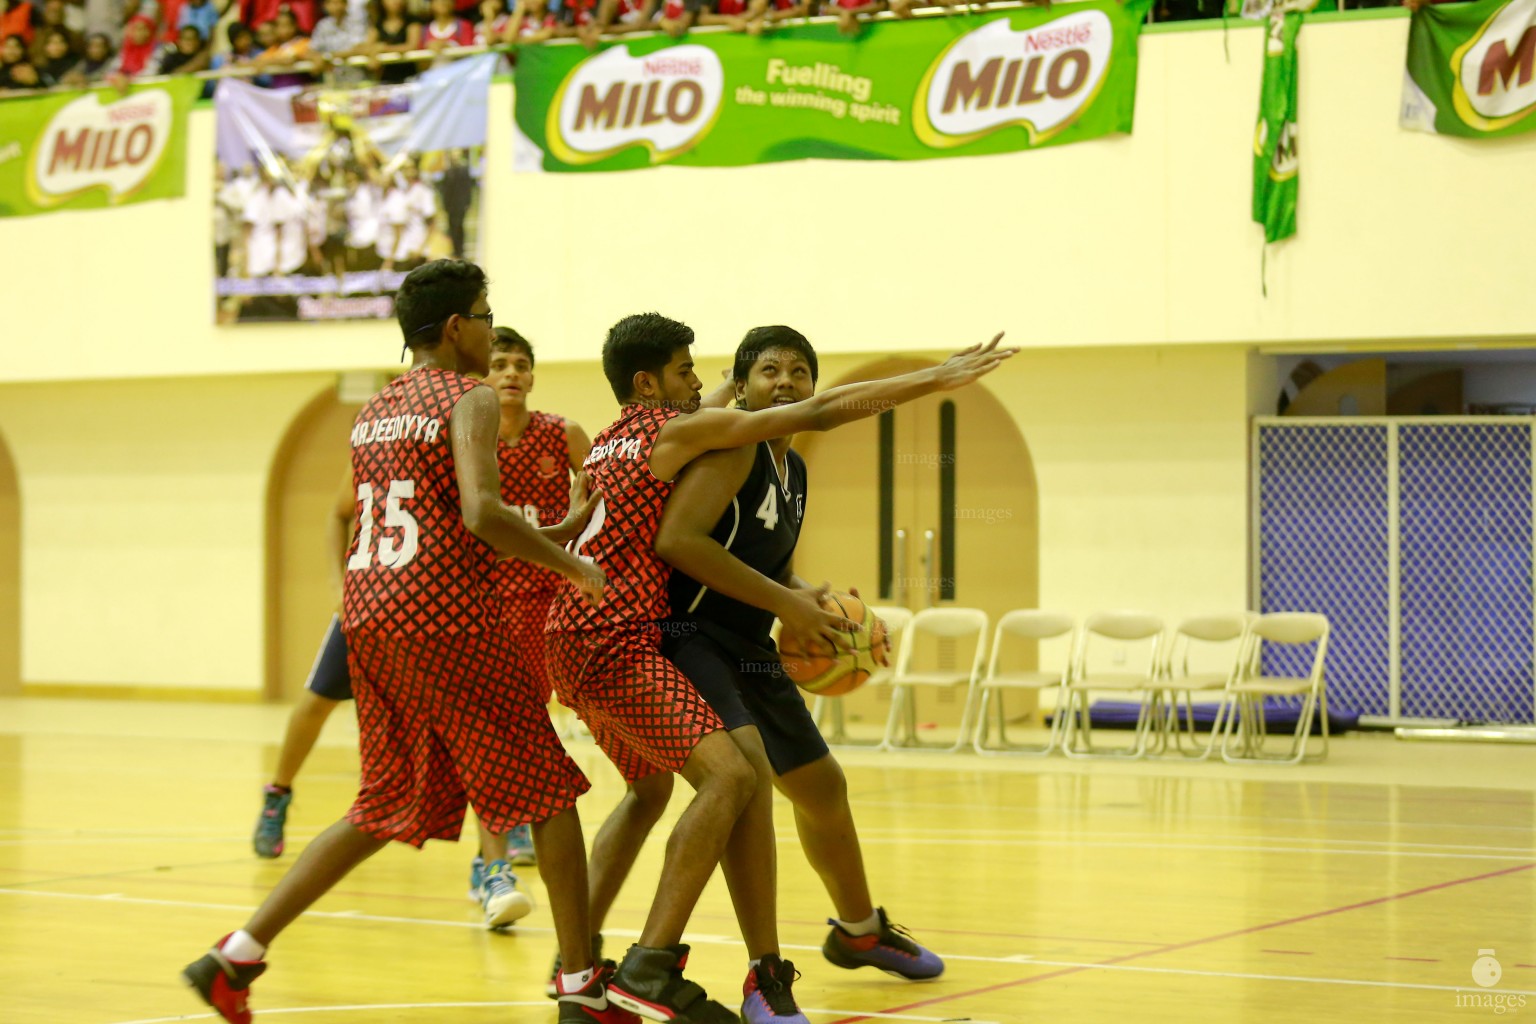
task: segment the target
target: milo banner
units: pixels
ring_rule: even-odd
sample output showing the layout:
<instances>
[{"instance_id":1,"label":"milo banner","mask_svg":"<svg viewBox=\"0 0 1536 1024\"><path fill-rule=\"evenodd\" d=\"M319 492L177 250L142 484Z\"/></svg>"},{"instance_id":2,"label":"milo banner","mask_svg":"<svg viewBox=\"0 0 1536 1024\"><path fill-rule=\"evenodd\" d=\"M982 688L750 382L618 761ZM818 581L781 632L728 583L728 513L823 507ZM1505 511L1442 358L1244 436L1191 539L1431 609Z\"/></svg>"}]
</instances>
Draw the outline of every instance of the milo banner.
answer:
<instances>
[{"instance_id":1,"label":"milo banner","mask_svg":"<svg viewBox=\"0 0 1536 1024\"><path fill-rule=\"evenodd\" d=\"M1405 128L1469 137L1490 137L1536 130L1536 0L1477 0L1473 2L1426 6L1413 14L1410 29L1401 119Z\"/></svg>"},{"instance_id":2,"label":"milo banner","mask_svg":"<svg viewBox=\"0 0 1536 1024\"><path fill-rule=\"evenodd\" d=\"M437 257L477 258L477 216L490 84L498 55L488 53L429 70L413 83L345 89L299 88L262 89L233 79L222 82L216 93L218 160L212 213L217 311L219 323L392 317L394 293L410 269Z\"/></svg>"},{"instance_id":3,"label":"milo banner","mask_svg":"<svg viewBox=\"0 0 1536 1024\"><path fill-rule=\"evenodd\" d=\"M71 209L98 208L184 195L187 112L203 86L199 80L183 79L130 89L127 94L105 89L84 93L55 94L0 102L0 216L22 216Z\"/></svg>"},{"instance_id":4,"label":"milo banner","mask_svg":"<svg viewBox=\"0 0 1536 1024\"><path fill-rule=\"evenodd\" d=\"M575 45L547 45L520 50L515 73L519 168L559 171L625 170L655 165L736 166L806 158L906 160L1001 153L1080 141L1132 129L1136 83L1138 34L1151 0L1089 0L1037 9L870 24L856 41L844 38L833 25L807 25L763 35L697 33L680 42L659 36L607 45L592 54Z\"/></svg>"}]
</instances>

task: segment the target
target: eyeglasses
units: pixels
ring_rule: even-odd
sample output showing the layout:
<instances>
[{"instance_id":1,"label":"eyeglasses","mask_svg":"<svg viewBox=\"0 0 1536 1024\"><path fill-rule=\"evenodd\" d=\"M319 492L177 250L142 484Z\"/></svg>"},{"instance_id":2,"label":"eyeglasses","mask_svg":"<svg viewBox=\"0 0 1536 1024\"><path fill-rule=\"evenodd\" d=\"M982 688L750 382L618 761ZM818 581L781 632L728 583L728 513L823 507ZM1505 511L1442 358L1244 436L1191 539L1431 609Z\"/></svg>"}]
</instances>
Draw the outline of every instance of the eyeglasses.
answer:
<instances>
[{"instance_id":1,"label":"eyeglasses","mask_svg":"<svg viewBox=\"0 0 1536 1024\"><path fill-rule=\"evenodd\" d=\"M447 322L447 317L445 319L424 324L416 329L409 335L405 344L402 349L402 360L410 344L409 339L427 331L439 329ZM484 313L470 313L457 314L464 318L481 320L485 322L488 330L493 329L493 312L488 311Z\"/></svg>"}]
</instances>

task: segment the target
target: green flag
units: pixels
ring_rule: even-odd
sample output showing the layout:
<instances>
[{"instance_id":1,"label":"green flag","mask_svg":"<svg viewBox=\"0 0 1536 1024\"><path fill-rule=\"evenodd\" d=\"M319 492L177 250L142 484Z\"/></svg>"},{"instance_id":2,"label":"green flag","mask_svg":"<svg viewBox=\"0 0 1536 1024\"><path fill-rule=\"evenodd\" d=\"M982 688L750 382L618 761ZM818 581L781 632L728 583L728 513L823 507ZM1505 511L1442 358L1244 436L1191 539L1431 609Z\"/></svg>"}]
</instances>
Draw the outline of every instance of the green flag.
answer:
<instances>
[{"instance_id":1,"label":"green flag","mask_svg":"<svg viewBox=\"0 0 1536 1024\"><path fill-rule=\"evenodd\" d=\"M1484 138L1536 130L1536 0L1479 0L1475 2L1425 6L1413 14L1410 27L1401 122L1405 128L1469 137Z\"/></svg>"},{"instance_id":2,"label":"green flag","mask_svg":"<svg viewBox=\"0 0 1536 1024\"><path fill-rule=\"evenodd\" d=\"M1299 182L1297 155L1297 40L1303 16L1300 12L1275 9L1270 12L1267 23L1265 59L1259 112L1254 141L1254 179L1252 203L1252 220L1264 226L1266 243L1272 243L1294 235Z\"/></svg>"},{"instance_id":3,"label":"green flag","mask_svg":"<svg viewBox=\"0 0 1536 1024\"><path fill-rule=\"evenodd\" d=\"M20 216L69 209L96 208L184 195L185 182L186 115L202 86L201 80L184 78L132 88L126 95L105 88L83 93L52 94L0 102L0 216Z\"/></svg>"}]
</instances>

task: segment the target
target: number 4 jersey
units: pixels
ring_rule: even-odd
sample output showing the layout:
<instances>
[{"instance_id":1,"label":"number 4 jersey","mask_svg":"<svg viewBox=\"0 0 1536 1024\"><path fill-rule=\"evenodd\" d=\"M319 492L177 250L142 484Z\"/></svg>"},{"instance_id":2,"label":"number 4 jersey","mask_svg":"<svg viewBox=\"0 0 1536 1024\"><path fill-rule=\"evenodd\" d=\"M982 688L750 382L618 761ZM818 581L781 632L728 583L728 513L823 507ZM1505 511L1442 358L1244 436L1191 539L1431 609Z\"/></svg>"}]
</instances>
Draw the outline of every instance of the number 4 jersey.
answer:
<instances>
[{"instance_id":1,"label":"number 4 jersey","mask_svg":"<svg viewBox=\"0 0 1536 1024\"><path fill-rule=\"evenodd\" d=\"M362 408L351 434L353 478L357 502L357 529L347 564L343 602L343 628L379 633L477 633L491 627L494 550L465 529L451 446L449 419L456 403L480 382L442 368L416 368L391 382Z\"/></svg>"},{"instance_id":2,"label":"number 4 jersey","mask_svg":"<svg viewBox=\"0 0 1536 1024\"><path fill-rule=\"evenodd\" d=\"M782 582L791 565L800 530L806 499L806 469L801 455L790 449L782 466L776 465L769 442L759 443L749 476L709 535L737 558L770 579ZM767 647L774 614L712 591L677 569L672 571L670 583L671 611L675 617L705 619Z\"/></svg>"}]
</instances>

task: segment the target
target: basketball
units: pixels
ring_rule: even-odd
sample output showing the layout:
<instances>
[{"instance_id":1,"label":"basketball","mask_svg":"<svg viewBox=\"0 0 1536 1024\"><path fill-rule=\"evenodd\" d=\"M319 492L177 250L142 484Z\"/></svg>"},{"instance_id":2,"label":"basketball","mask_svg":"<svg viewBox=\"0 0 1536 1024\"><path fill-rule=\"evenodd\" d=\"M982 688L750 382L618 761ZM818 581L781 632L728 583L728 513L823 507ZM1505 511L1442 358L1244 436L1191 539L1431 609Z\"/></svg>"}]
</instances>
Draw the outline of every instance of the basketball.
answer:
<instances>
[{"instance_id":1,"label":"basketball","mask_svg":"<svg viewBox=\"0 0 1536 1024\"><path fill-rule=\"evenodd\" d=\"M838 696L852 692L864 684L877 668L888 664L884 623L858 598L848 593L832 591L823 599L823 606L860 625L852 635L850 647L830 655L806 652L795 637L785 637L779 646L781 660L787 674L804 691L821 696Z\"/></svg>"}]
</instances>

